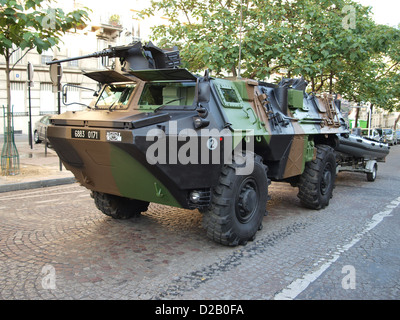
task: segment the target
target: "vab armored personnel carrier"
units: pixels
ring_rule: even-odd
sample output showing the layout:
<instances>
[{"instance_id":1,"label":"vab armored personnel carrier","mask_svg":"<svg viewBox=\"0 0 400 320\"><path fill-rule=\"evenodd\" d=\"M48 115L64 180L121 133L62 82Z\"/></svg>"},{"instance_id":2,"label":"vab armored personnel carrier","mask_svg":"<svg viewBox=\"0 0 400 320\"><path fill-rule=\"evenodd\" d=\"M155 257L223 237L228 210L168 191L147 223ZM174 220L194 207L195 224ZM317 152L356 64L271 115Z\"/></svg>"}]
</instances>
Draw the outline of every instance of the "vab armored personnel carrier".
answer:
<instances>
[{"instance_id":1,"label":"vab armored personnel carrier","mask_svg":"<svg viewBox=\"0 0 400 320\"><path fill-rule=\"evenodd\" d=\"M348 134L348 128L340 112L340 102L330 95L318 96L304 92L308 83L301 79L283 79L279 85L247 79L219 79L211 77L207 72L201 77L179 67L180 59L178 50L162 50L151 44L136 43L129 46L111 48L75 59L106 56L119 58L119 67L114 70L91 72L84 75L101 83L101 89L86 111L68 112L52 117L47 135L49 140L67 169L71 171L82 185L91 190L96 206L104 213L114 218L128 218L146 211L151 202L188 209L199 209L204 216L204 226L210 239L225 245L239 245L253 239L262 225L268 198L268 187L271 181L285 181L299 188L298 196L302 204L311 209L322 209L328 205L332 195L336 173L336 156L334 150L338 144L338 136ZM60 63L71 59L49 62Z\"/></svg>"}]
</instances>

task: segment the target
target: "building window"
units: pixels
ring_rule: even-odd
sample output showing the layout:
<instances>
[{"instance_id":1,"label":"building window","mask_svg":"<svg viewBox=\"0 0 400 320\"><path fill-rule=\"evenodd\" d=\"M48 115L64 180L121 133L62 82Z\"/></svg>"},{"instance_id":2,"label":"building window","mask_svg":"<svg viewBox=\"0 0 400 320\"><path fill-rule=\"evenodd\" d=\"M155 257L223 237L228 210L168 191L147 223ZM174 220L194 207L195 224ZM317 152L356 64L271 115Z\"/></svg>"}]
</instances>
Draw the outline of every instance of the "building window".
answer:
<instances>
[{"instance_id":1,"label":"building window","mask_svg":"<svg viewBox=\"0 0 400 320\"><path fill-rule=\"evenodd\" d=\"M45 65L46 63L52 61L53 57L54 56L45 55L41 55L41 63Z\"/></svg>"},{"instance_id":2,"label":"building window","mask_svg":"<svg viewBox=\"0 0 400 320\"><path fill-rule=\"evenodd\" d=\"M12 48L12 50L17 50L11 55L10 60L10 64L13 65L18 62L19 65L22 61L23 60L20 60L22 56L22 52L21 48L17 48L13 43Z\"/></svg>"},{"instance_id":3,"label":"building window","mask_svg":"<svg viewBox=\"0 0 400 320\"><path fill-rule=\"evenodd\" d=\"M69 67L79 67L79 61L77 60L71 60L73 61L69 61L68 64Z\"/></svg>"},{"instance_id":4,"label":"building window","mask_svg":"<svg viewBox=\"0 0 400 320\"><path fill-rule=\"evenodd\" d=\"M82 110L82 106L75 103L81 103L80 99L80 95L81 91L79 87L78 88L79 84L70 84L73 85L68 87L67 99L66 104L67 102L67 109L65 110L72 111L78 111Z\"/></svg>"},{"instance_id":5,"label":"building window","mask_svg":"<svg viewBox=\"0 0 400 320\"><path fill-rule=\"evenodd\" d=\"M80 51L79 48L75 47L71 47L69 48L68 49L68 58L74 58L79 56L80 55ZM79 67L79 61L77 60L71 60L73 61L69 61L68 64L69 67Z\"/></svg>"},{"instance_id":6,"label":"building window","mask_svg":"<svg viewBox=\"0 0 400 320\"><path fill-rule=\"evenodd\" d=\"M47 61L48 62L49 62L53 60L54 55L52 50L50 48L49 50L43 51L41 55L41 63L45 65Z\"/></svg>"},{"instance_id":7,"label":"building window","mask_svg":"<svg viewBox=\"0 0 400 320\"><path fill-rule=\"evenodd\" d=\"M52 114L56 113L55 94L52 89L52 83L41 83L40 86L40 114L43 115L48 114Z\"/></svg>"},{"instance_id":8,"label":"building window","mask_svg":"<svg viewBox=\"0 0 400 320\"><path fill-rule=\"evenodd\" d=\"M24 83L22 82L11 82L10 87L11 85L11 104L13 112L15 116L22 116L26 114L25 103L25 98Z\"/></svg>"}]
</instances>

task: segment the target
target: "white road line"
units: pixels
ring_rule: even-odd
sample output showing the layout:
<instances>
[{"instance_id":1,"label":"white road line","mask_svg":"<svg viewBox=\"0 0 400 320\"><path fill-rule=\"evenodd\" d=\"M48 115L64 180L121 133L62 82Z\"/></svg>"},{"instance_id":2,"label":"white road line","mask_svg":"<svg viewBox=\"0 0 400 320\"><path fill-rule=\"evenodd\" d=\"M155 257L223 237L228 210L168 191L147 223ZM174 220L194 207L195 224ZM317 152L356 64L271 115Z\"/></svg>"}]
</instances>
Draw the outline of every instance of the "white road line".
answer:
<instances>
[{"instance_id":1,"label":"white road line","mask_svg":"<svg viewBox=\"0 0 400 320\"><path fill-rule=\"evenodd\" d=\"M319 278L334 262L338 260L342 253L346 252L361 240L365 234L375 228L378 224L382 222L384 218L389 217L395 208L397 208L400 204L400 196L385 207L385 210L378 213L373 216L371 220L367 223L362 231L354 236L352 240L348 243L344 245L338 246L336 251L330 259L322 265L315 271L311 273L305 275L301 278L297 279L284 289L280 292L275 295L273 299L276 300L293 300L309 286L313 282Z\"/></svg>"},{"instance_id":2,"label":"white road line","mask_svg":"<svg viewBox=\"0 0 400 320\"><path fill-rule=\"evenodd\" d=\"M38 204L53 202L58 202L61 200L59 199L50 199L52 200L48 200L36 201L33 203Z\"/></svg>"}]
</instances>

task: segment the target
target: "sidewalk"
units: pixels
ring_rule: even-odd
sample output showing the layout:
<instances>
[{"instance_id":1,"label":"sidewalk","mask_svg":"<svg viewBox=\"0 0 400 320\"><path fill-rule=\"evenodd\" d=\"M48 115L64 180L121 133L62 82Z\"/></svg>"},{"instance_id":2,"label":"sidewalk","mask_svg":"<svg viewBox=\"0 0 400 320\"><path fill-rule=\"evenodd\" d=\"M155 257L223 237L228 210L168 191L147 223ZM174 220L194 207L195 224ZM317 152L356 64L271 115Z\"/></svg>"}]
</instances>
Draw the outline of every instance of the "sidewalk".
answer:
<instances>
[{"instance_id":1,"label":"sidewalk","mask_svg":"<svg viewBox=\"0 0 400 320\"><path fill-rule=\"evenodd\" d=\"M47 156L45 152L45 143L37 144L33 143L33 148L31 149L27 135L15 135L16 144L20 160L20 174L13 176L6 176L0 175L0 193L5 192L30 189L53 186L77 182L71 172L66 170L63 165L60 172L60 161L55 151L51 148L47 148ZM3 135L0 135L0 148L3 147L4 140Z\"/></svg>"}]
</instances>

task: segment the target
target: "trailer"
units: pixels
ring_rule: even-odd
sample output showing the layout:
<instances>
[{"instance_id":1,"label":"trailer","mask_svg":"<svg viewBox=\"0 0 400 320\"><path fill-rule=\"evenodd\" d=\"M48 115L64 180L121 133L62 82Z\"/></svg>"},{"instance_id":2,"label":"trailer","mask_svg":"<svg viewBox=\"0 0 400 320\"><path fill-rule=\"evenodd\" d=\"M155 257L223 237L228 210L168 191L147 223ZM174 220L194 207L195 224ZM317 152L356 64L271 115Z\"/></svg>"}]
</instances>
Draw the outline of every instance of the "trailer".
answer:
<instances>
[{"instance_id":1,"label":"trailer","mask_svg":"<svg viewBox=\"0 0 400 320\"><path fill-rule=\"evenodd\" d=\"M387 154L388 155L391 148L386 144L354 134L343 135L338 135L338 146L335 148L337 164L337 173L344 171L366 173L368 181L373 182L377 178L378 162L385 162Z\"/></svg>"}]
</instances>

